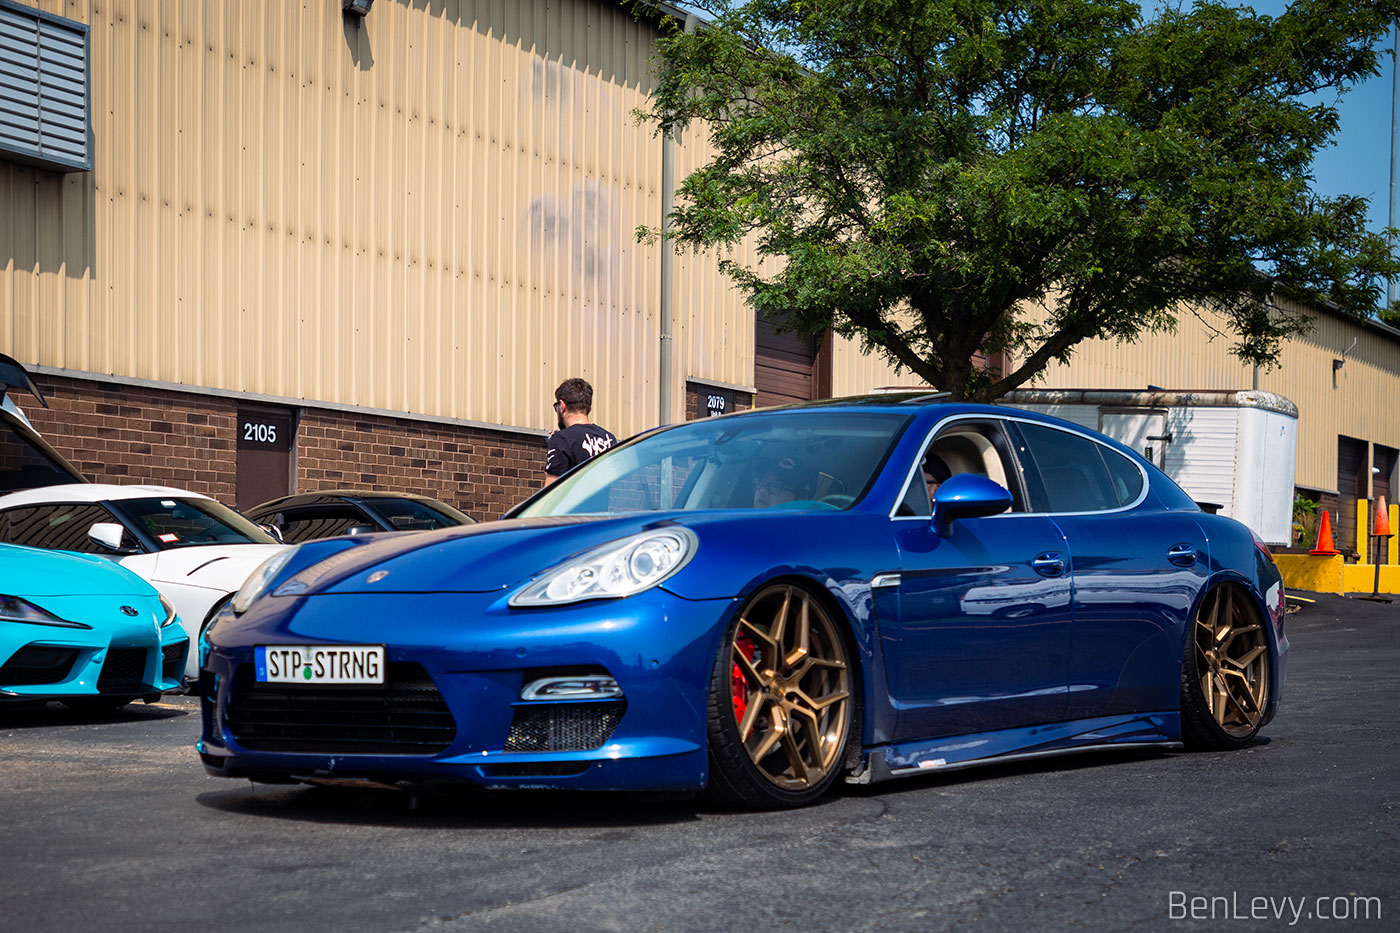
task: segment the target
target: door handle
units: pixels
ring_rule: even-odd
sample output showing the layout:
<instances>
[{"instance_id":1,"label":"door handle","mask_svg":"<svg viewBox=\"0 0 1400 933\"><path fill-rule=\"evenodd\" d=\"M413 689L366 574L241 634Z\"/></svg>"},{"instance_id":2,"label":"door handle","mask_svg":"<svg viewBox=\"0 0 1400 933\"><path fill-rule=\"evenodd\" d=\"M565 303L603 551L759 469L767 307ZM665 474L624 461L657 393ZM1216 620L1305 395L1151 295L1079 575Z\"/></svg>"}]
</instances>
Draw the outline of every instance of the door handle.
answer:
<instances>
[{"instance_id":1,"label":"door handle","mask_svg":"<svg viewBox=\"0 0 1400 933\"><path fill-rule=\"evenodd\" d=\"M1060 552L1045 552L1036 556L1031 563L1032 568L1042 576L1051 577L1060 577L1065 571L1065 564Z\"/></svg>"},{"instance_id":2,"label":"door handle","mask_svg":"<svg viewBox=\"0 0 1400 933\"><path fill-rule=\"evenodd\" d=\"M1198 558L1198 553L1194 545L1183 543L1171 546L1168 552L1168 559L1172 564L1183 567L1188 567L1194 565Z\"/></svg>"}]
</instances>

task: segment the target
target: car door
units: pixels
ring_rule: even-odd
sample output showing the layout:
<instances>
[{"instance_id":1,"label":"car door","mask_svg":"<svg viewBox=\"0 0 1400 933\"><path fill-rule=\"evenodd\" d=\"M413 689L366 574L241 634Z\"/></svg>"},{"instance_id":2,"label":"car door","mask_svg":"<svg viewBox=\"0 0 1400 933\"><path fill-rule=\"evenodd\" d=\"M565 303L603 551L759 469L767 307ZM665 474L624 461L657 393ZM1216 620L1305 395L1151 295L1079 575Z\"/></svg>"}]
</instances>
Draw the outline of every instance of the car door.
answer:
<instances>
[{"instance_id":1,"label":"car door","mask_svg":"<svg viewBox=\"0 0 1400 933\"><path fill-rule=\"evenodd\" d=\"M1048 517L1027 513L1021 471L1008 437L996 419L981 418L943 423L919 454L923 465L936 455L952 474L977 471L1012 491L1013 510L1002 515L956 520L948 537L938 536L931 520L926 482L919 468L912 471L903 502L892 521L901 564L897 579L876 580L898 590L894 600L878 599L887 679L897 713L895 741L988 731L1062 720L1070 635L1071 571L1063 535Z\"/></svg>"},{"instance_id":2,"label":"car door","mask_svg":"<svg viewBox=\"0 0 1400 933\"><path fill-rule=\"evenodd\" d=\"M1182 626L1187 622L1194 599L1208 576L1207 542L1192 512L1162 510L1150 494L1147 471L1115 448L1074 430L1022 421L1015 426L1035 468L1026 475L1033 509L1046 512L1064 534L1074 564L1073 625L1069 669L1069 717L1077 719L1174 710L1178 705Z\"/></svg>"}]
</instances>

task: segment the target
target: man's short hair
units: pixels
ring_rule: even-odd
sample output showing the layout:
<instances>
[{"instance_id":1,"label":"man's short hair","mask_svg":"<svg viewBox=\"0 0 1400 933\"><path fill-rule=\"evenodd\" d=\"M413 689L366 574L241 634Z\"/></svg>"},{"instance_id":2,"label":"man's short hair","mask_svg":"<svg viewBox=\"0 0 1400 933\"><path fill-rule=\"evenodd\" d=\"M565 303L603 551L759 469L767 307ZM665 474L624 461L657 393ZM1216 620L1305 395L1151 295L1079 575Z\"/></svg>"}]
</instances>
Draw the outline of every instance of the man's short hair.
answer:
<instances>
[{"instance_id":1,"label":"man's short hair","mask_svg":"<svg viewBox=\"0 0 1400 933\"><path fill-rule=\"evenodd\" d=\"M575 377L566 380L555 390L555 398L563 402L567 411L586 414L591 413L593 390L590 384L582 378Z\"/></svg>"}]
</instances>

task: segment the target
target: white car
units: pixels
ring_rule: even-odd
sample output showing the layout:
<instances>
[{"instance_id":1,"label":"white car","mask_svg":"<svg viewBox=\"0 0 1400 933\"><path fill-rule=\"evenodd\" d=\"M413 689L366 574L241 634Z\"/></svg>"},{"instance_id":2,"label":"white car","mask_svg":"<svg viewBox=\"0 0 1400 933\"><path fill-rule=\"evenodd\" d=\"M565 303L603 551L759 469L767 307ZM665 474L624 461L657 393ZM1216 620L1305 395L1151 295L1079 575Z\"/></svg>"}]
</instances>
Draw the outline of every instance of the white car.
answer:
<instances>
[{"instance_id":1,"label":"white car","mask_svg":"<svg viewBox=\"0 0 1400 933\"><path fill-rule=\"evenodd\" d=\"M265 559L286 549L260 527L208 496L164 486L72 483L0 495L0 542L102 555L117 561L153 584L175 608L192 640L185 675L191 678L198 676L198 640L207 624Z\"/></svg>"}]
</instances>

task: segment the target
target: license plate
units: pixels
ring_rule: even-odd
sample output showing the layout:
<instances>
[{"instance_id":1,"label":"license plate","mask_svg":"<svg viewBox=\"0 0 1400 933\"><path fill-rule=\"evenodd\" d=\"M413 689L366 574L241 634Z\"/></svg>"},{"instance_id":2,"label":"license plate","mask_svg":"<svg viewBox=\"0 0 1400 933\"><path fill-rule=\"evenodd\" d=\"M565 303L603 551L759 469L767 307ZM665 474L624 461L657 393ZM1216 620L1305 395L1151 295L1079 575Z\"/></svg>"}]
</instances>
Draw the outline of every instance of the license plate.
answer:
<instances>
[{"instance_id":1,"label":"license plate","mask_svg":"<svg viewBox=\"0 0 1400 933\"><path fill-rule=\"evenodd\" d=\"M384 647L368 645L270 645L255 648L256 678L257 682L278 683L333 684L382 684L384 680Z\"/></svg>"}]
</instances>

